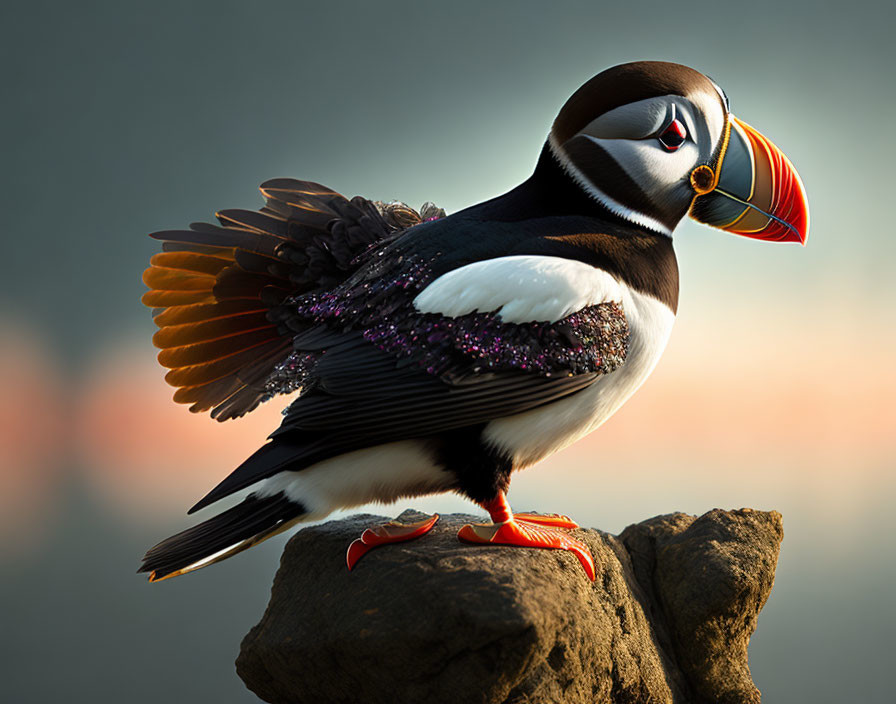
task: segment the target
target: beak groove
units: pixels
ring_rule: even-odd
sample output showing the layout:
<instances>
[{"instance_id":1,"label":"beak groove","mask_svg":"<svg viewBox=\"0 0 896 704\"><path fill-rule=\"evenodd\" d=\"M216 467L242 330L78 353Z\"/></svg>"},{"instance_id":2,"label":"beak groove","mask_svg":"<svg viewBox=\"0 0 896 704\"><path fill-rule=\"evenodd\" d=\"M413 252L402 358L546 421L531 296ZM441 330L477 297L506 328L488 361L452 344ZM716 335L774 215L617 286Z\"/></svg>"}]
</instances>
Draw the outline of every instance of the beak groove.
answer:
<instances>
[{"instance_id":1,"label":"beak groove","mask_svg":"<svg viewBox=\"0 0 896 704\"><path fill-rule=\"evenodd\" d=\"M715 189L718 194L755 211L762 216L778 223L780 226L791 230L791 236L778 239L795 239L800 241L805 244L804 238L800 236L800 231L796 226L778 217L772 213L762 210L757 206L747 201L742 200L736 196L721 189ZM749 235L754 234L749 232L736 232L738 234ZM725 228L733 232L737 231L732 228ZM763 236L762 239L771 239Z\"/></svg>"}]
</instances>

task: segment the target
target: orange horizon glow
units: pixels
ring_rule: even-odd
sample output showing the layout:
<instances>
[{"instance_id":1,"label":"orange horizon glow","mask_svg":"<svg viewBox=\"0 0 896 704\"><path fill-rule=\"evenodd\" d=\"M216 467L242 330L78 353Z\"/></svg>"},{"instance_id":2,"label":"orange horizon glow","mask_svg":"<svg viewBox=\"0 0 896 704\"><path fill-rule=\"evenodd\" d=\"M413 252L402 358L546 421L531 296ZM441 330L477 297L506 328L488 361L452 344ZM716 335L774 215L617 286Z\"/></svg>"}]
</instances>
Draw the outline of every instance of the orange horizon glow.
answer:
<instances>
[{"instance_id":1,"label":"orange horizon glow","mask_svg":"<svg viewBox=\"0 0 896 704\"><path fill-rule=\"evenodd\" d=\"M32 543L44 529L42 517L49 511L55 497L55 488L60 477L61 462L68 439L68 427L65 421L66 402L64 384L46 344L27 326L18 321L3 317L0 321L4 333L0 341L0 472L0 551L21 551Z\"/></svg>"},{"instance_id":2,"label":"orange horizon glow","mask_svg":"<svg viewBox=\"0 0 896 704\"><path fill-rule=\"evenodd\" d=\"M551 482L557 471L593 476L592 466L630 468L627 474L663 482L671 466L695 479L708 474L712 466L756 466L750 482L772 482L771 461L791 467L787 482L798 482L810 470L814 481L836 483L837 478L891 472L896 450L892 429L891 399L896 395L896 376L891 372L889 359L896 331L876 328L877 339L865 340L859 354L852 335L831 333L825 317L790 319L780 314L719 311L706 306L679 319L666 353L644 387L602 428L544 464L552 472L525 471L526 482ZM220 423L176 404L147 339L126 337L104 345L77 387L67 386L56 371L48 349L33 341L0 346L5 397L0 398L1 506L7 522L24 523L19 514L43 514L67 464L80 466L103 502L129 520L163 520L193 504L258 447L279 424L286 399L275 399L242 419ZM719 481L742 482L745 478L732 475ZM601 473L603 485L613 480ZM22 331L11 337L28 339Z\"/></svg>"},{"instance_id":3,"label":"orange horizon glow","mask_svg":"<svg viewBox=\"0 0 896 704\"><path fill-rule=\"evenodd\" d=\"M218 423L206 414L195 414L172 400L174 389L164 382L164 370L156 363L152 349L137 341L125 340L110 349L90 373L80 398L79 451L92 484L125 513L135 510L142 512L157 510L159 505L180 506L179 510L186 510L264 442L268 434L279 425L284 401L267 403L241 419Z\"/></svg>"},{"instance_id":4,"label":"orange horizon glow","mask_svg":"<svg viewBox=\"0 0 896 704\"><path fill-rule=\"evenodd\" d=\"M681 322L655 372L630 401L603 427L558 457L562 462L593 454L611 462L694 464L766 461L771 454L795 466L818 469L843 467L846 461L866 468L884 466L895 456L890 406L896 391L896 376L889 372L889 354L896 332L885 332L893 339L865 347L861 365L854 365L839 379L832 360L850 359L855 355L850 335L830 336L818 321L803 318L798 325L781 316L768 315L737 318L737 325L725 329L710 311L706 317L690 315ZM284 400L278 398L239 420L220 423L193 414L169 400L173 390L162 381L163 372L143 345L128 341L109 351L110 364L99 365L84 397L82 443L95 482L151 511L158 501L197 500L262 443L279 422Z\"/></svg>"}]
</instances>

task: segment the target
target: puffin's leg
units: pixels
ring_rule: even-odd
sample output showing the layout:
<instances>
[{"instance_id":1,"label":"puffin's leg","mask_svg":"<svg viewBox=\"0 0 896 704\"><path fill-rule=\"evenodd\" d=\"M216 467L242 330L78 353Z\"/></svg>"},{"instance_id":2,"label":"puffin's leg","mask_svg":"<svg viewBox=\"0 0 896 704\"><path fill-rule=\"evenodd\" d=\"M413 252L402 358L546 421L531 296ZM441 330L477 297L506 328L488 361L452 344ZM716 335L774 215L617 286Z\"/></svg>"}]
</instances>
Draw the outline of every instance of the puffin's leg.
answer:
<instances>
[{"instance_id":1,"label":"puffin's leg","mask_svg":"<svg viewBox=\"0 0 896 704\"><path fill-rule=\"evenodd\" d=\"M373 526L365 530L360 537L351 543L346 554L346 563L350 571L361 557L375 547L388 544L409 541L420 537L432 530L439 518L438 513L416 522L410 523L401 523L397 521L391 521Z\"/></svg>"},{"instance_id":2,"label":"puffin's leg","mask_svg":"<svg viewBox=\"0 0 896 704\"><path fill-rule=\"evenodd\" d=\"M561 549L570 551L577 557L589 579L593 581L595 577L595 567L589 548L582 542L572 537L563 530L567 527L578 527L575 523L563 516L540 516L536 514L513 514L502 491L493 499L480 505L490 514L493 524L468 524L462 527L458 533L458 537L461 541L476 544Z\"/></svg>"}]
</instances>

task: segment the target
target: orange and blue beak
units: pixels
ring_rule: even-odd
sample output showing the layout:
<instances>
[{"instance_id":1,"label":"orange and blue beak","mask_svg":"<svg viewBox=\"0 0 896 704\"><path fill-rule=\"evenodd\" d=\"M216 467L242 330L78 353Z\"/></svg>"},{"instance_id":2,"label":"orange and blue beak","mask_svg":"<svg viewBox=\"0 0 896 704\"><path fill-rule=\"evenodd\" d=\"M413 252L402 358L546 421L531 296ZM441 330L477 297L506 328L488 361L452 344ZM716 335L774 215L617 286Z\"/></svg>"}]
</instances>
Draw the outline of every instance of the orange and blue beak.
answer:
<instances>
[{"instance_id":1,"label":"orange and blue beak","mask_svg":"<svg viewBox=\"0 0 896 704\"><path fill-rule=\"evenodd\" d=\"M806 243L809 226L809 212L806 194L798 173L784 154L769 140L756 130L732 115L728 142L715 169L708 166L698 166L691 175L691 182L697 194L691 206L690 216L699 222L744 236L769 241Z\"/></svg>"}]
</instances>

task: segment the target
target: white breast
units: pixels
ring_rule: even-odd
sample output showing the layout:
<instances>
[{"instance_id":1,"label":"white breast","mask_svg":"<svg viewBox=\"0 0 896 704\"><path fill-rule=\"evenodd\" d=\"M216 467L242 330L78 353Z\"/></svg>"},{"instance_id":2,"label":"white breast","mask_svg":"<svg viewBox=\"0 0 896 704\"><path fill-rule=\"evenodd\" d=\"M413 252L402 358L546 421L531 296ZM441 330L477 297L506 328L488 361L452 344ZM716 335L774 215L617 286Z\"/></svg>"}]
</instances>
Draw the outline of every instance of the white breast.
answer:
<instances>
[{"instance_id":1,"label":"white breast","mask_svg":"<svg viewBox=\"0 0 896 704\"><path fill-rule=\"evenodd\" d=\"M568 398L538 409L490 422L484 431L483 439L513 456L515 469L528 466L567 446L600 426L640 387L657 363L667 343L675 317L673 312L663 303L652 297L621 286L623 310L630 328L629 348L624 364L586 389Z\"/></svg>"},{"instance_id":2,"label":"white breast","mask_svg":"<svg viewBox=\"0 0 896 704\"><path fill-rule=\"evenodd\" d=\"M467 265L449 272L436 279L416 297L414 304L418 311L425 313L439 313L452 318L474 312L497 313L504 322L513 323L540 322L555 322L584 307L610 301L622 301L621 285L609 273L582 262L551 256L520 255L496 258Z\"/></svg>"},{"instance_id":3,"label":"white breast","mask_svg":"<svg viewBox=\"0 0 896 704\"><path fill-rule=\"evenodd\" d=\"M588 305L609 301L621 302L631 332L626 363L584 391L540 409L493 421L484 430L484 439L513 455L515 468L531 464L575 441L604 422L640 385L654 367L666 343L674 317L668 307L653 298L629 290L606 272L582 263L555 257L526 256L501 258L468 265L438 278L417 297L415 304L419 310L455 316L478 310L484 312L500 311L505 322L555 321ZM422 440L405 440L347 453L318 463L300 471L283 471L254 485L254 491L263 496L282 492L308 510L304 520L321 519L334 509L354 506L373 501L391 501L401 496L414 496L454 489L455 477L437 464L428 445Z\"/></svg>"},{"instance_id":4,"label":"white breast","mask_svg":"<svg viewBox=\"0 0 896 704\"><path fill-rule=\"evenodd\" d=\"M282 471L253 485L254 492L263 497L283 493L291 500L302 505L306 511L302 521L320 520L336 509L353 507L372 502L390 502L403 497L411 497L446 491L454 487L455 477L435 462L432 451L426 442L421 440L406 440L371 447L343 454L317 463L299 471Z\"/></svg>"}]
</instances>

